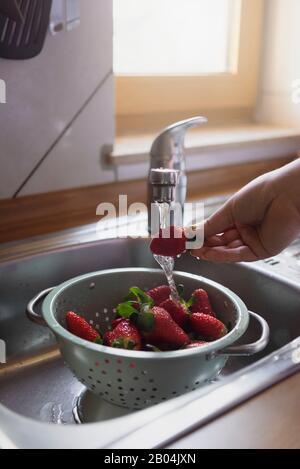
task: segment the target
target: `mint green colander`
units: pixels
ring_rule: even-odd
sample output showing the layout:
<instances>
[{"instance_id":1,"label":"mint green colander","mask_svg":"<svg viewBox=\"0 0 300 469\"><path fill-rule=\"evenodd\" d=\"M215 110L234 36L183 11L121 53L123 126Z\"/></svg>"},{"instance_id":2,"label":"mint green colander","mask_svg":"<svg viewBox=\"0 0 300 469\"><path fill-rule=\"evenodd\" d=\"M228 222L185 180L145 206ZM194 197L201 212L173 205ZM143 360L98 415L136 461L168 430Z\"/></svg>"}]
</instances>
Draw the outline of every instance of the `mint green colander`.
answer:
<instances>
[{"instance_id":1,"label":"mint green colander","mask_svg":"<svg viewBox=\"0 0 300 469\"><path fill-rule=\"evenodd\" d=\"M260 339L252 345L233 345L247 330L249 319L249 313L245 305L235 294L223 286L199 276L180 272L174 273L175 283L184 285L186 296L189 297L195 289L204 288L211 298L213 307L219 317L230 329L228 335L203 347L169 352L139 352L112 348L91 343L76 337L67 331L65 320L66 312L72 310L81 315L95 328L103 333L110 329L111 323L115 316L115 307L128 292L129 288L135 285L145 290L166 283L162 271L143 268L128 268L101 271L84 275L68 281L56 287L39 293L28 305L27 312L29 318L36 323L48 326L55 335L63 358L76 377L91 391L111 403L131 409L141 409L193 390L216 377L225 365L230 355L250 355L260 351L267 345L269 332L267 324L264 319L254 313L250 314L261 323L262 331ZM41 315L35 311L36 304L45 297Z\"/></svg>"}]
</instances>

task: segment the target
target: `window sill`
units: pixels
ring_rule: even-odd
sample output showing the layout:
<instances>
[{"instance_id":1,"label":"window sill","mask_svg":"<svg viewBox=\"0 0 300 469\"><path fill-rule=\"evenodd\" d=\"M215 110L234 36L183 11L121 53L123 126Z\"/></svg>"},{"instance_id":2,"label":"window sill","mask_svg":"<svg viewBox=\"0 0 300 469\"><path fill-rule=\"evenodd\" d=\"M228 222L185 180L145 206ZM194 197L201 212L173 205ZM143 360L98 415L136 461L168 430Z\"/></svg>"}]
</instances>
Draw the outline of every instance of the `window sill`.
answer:
<instances>
[{"instance_id":1,"label":"window sill","mask_svg":"<svg viewBox=\"0 0 300 469\"><path fill-rule=\"evenodd\" d=\"M257 124L243 124L243 125L203 128L193 130L188 133L186 139L186 147L187 167L188 171L225 166L246 162L278 158L291 154L297 154L300 150L300 128L283 127ZM149 154L155 135L148 134L140 135L124 136L117 138L113 151L107 155L107 163L113 166L124 167L128 165L140 167L141 175L136 174L136 178L144 174L142 169L149 160ZM129 175L129 179L134 178Z\"/></svg>"}]
</instances>

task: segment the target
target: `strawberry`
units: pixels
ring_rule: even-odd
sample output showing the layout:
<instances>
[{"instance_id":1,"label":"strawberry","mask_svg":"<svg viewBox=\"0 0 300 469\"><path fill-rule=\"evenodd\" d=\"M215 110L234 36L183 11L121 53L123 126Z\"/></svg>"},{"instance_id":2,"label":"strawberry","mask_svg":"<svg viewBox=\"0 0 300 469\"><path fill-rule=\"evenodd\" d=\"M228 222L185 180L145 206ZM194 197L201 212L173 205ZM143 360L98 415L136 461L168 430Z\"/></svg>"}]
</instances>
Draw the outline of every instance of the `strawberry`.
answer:
<instances>
[{"instance_id":1,"label":"strawberry","mask_svg":"<svg viewBox=\"0 0 300 469\"><path fill-rule=\"evenodd\" d=\"M226 335L228 331L225 325L220 321L216 318L208 314L198 313L193 313L190 318L190 323L192 328L194 332L200 335L205 337L210 340L217 340Z\"/></svg>"},{"instance_id":2,"label":"strawberry","mask_svg":"<svg viewBox=\"0 0 300 469\"><path fill-rule=\"evenodd\" d=\"M66 315L66 321L69 332L82 339L95 343L102 344L102 339L99 333L83 318L77 314L73 312L68 312Z\"/></svg>"},{"instance_id":3,"label":"strawberry","mask_svg":"<svg viewBox=\"0 0 300 469\"><path fill-rule=\"evenodd\" d=\"M206 291L202 289L197 289L193 294L191 300L191 312L194 313L202 313L210 315L215 317L209 298L209 297Z\"/></svg>"},{"instance_id":4,"label":"strawberry","mask_svg":"<svg viewBox=\"0 0 300 469\"><path fill-rule=\"evenodd\" d=\"M189 349L193 348L202 347L208 344L208 342L202 341L194 341L190 343L191 344L186 345L185 349Z\"/></svg>"},{"instance_id":5,"label":"strawberry","mask_svg":"<svg viewBox=\"0 0 300 469\"><path fill-rule=\"evenodd\" d=\"M146 342L161 348L161 345L179 348L189 343L190 339L177 323L173 320L170 314L165 310L159 307L153 305L154 302L152 298L137 287L132 287L130 290L131 295L135 295L136 298L140 305L140 309L138 312L132 305L132 300L118 305L117 310L118 315L135 323Z\"/></svg>"},{"instance_id":6,"label":"strawberry","mask_svg":"<svg viewBox=\"0 0 300 469\"><path fill-rule=\"evenodd\" d=\"M160 304L169 298L171 294L171 290L169 286L165 285L163 285L152 289L147 292L148 297L149 296L153 299L155 307L156 306L160 306Z\"/></svg>"},{"instance_id":7,"label":"strawberry","mask_svg":"<svg viewBox=\"0 0 300 469\"><path fill-rule=\"evenodd\" d=\"M187 321L189 317L188 309L187 308L184 304L179 301L176 301L170 298L160 304L160 307L166 310L171 316L174 321L181 327L183 327Z\"/></svg>"},{"instance_id":8,"label":"strawberry","mask_svg":"<svg viewBox=\"0 0 300 469\"><path fill-rule=\"evenodd\" d=\"M142 346L141 336L138 330L129 320L123 319L116 326L112 331L106 333L104 337L104 341L105 345L116 348L119 348L131 350L141 350Z\"/></svg>"},{"instance_id":9,"label":"strawberry","mask_svg":"<svg viewBox=\"0 0 300 469\"><path fill-rule=\"evenodd\" d=\"M112 329L114 329L125 319L120 317L112 321L111 325L112 327Z\"/></svg>"},{"instance_id":10,"label":"strawberry","mask_svg":"<svg viewBox=\"0 0 300 469\"><path fill-rule=\"evenodd\" d=\"M146 341L155 345L158 344L162 344L171 345L179 348L189 343L189 338L180 326L175 322L167 311L160 307L153 307L151 310L146 307L143 314L139 316L138 321L139 328L142 330L142 334Z\"/></svg>"},{"instance_id":11,"label":"strawberry","mask_svg":"<svg viewBox=\"0 0 300 469\"><path fill-rule=\"evenodd\" d=\"M151 240L150 248L153 254L168 257L175 257L182 254L186 249L186 243L187 239L183 229L175 226L172 226L164 229L160 229L160 232Z\"/></svg>"}]
</instances>

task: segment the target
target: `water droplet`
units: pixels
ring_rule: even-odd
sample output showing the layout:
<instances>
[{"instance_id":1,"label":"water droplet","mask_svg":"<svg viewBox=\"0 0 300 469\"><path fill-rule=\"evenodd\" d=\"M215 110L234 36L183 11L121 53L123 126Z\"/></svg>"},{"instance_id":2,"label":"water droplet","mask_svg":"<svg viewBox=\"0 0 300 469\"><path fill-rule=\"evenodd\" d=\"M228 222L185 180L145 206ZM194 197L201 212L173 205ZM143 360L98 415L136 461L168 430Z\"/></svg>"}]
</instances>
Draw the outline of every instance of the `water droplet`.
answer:
<instances>
[{"instance_id":1,"label":"water droplet","mask_svg":"<svg viewBox=\"0 0 300 469\"><path fill-rule=\"evenodd\" d=\"M93 282L89 285L89 289L93 290L95 288L96 284Z\"/></svg>"}]
</instances>

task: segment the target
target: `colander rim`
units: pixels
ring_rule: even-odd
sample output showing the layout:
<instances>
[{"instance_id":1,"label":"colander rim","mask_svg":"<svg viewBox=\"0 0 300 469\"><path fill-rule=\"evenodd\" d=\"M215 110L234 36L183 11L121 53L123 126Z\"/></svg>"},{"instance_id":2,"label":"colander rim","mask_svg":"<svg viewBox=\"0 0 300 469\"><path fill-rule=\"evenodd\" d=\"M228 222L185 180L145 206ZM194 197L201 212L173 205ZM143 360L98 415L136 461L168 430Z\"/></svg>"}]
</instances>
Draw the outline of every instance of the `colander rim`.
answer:
<instances>
[{"instance_id":1,"label":"colander rim","mask_svg":"<svg viewBox=\"0 0 300 469\"><path fill-rule=\"evenodd\" d=\"M192 279L203 283L215 288L225 294L235 305L238 318L234 327L227 335L202 347L164 352L130 351L130 350L112 348L104 345L94 344L75 336L62 326L60 324L55 317L53 306L58 296L69 287L73 286L77 283L99 276L117 273L133 272L140 273L162 273L161 269L141 268L117 268L113 269L108 269L92 272L71 278L54 288L43 301L42 308L43 317L50 329L60 338L71 342L75 345L91 351L101 352L111 356L135 359L150 359L175 358L207 354L218 351L230 346L240 338L245 332L249 323L249 312L244 302L236 294L226 287L214 281L201 276L185 272L175 271L174 276L179 275L188 279Z\"/></svg>"}]
</instances>

